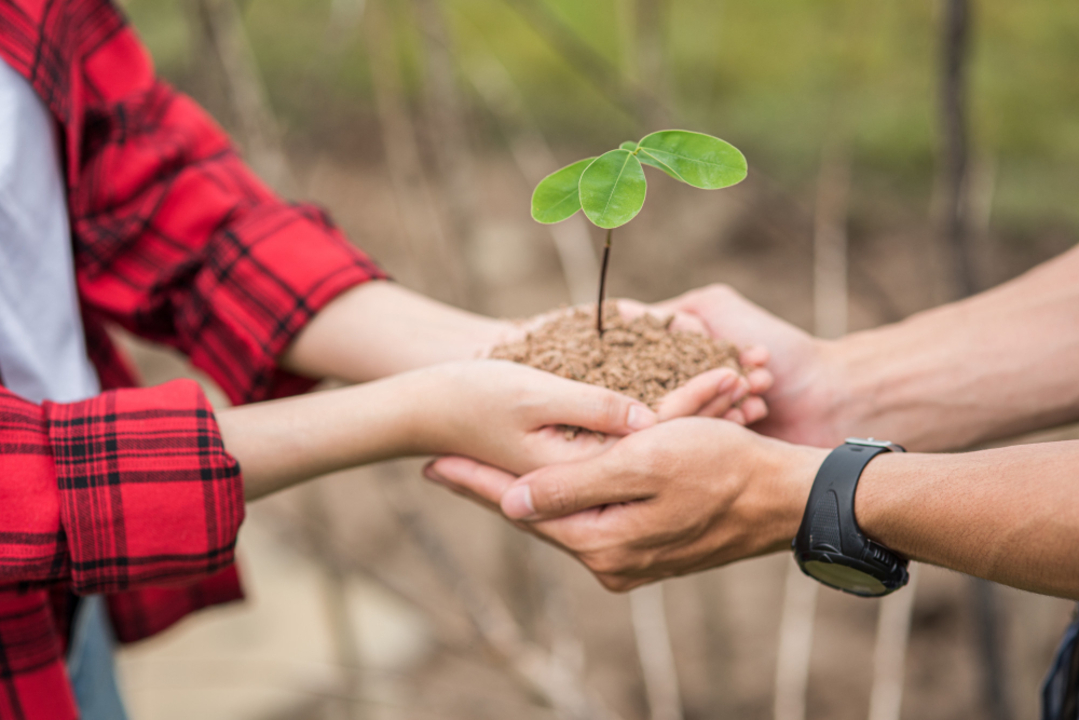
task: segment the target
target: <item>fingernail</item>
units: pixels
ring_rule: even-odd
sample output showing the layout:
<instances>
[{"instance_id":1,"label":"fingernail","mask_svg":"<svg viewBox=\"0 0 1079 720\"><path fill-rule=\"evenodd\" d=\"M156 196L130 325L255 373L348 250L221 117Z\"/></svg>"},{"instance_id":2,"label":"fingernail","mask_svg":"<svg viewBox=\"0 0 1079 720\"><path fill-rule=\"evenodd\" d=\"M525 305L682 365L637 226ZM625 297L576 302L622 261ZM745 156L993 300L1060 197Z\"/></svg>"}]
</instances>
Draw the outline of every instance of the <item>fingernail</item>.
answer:
<instances>
[{"instance_id":1,"label":"fingernail","mask_svg":"<svg viewBox=\"0 0 1079 720\"><path fill-rule=\"evenodd\" d=\"M647 429L655 424L655 414L643 406L639 405L631 405L627 417L627 424L630 429L637 431Z\"/></svg>"},{"instance_id":2,"label":"fingernail","mask_svg":"<svg viewBox=\"0 0 1079 720\"><path fill-rule=\"evenodd\" d=\"M738 375L732 372L729 372L722 375L716 386L716 393L723 393L732 389L734 385L738 380Z\"/></svg>"},{"instance_id":3,"label":"fingernail","mask_svg":"<svg viewBox=\"0 0 1079 720\"><path fill-rule=\"evenodd\" d=\"M525 520L535 515L530 486L526 484L512 487L502 496L501 503L502 510L507 517L514 520Z\"/></svg>"},{"instance_id":4,"label":"fingernail","mask_svg":"<svg viewBox=\"0 0 1079 720\"><path fill-rule=\"evenodd\" d=\"M423 470L424 477L430 481L444 485L448 484L448 480L436 471L434 469L432 465L428 465Z\"/></svg>"},{"instance_id":5,"label":"fingernail","mask_svg":"<svg viewBox=\"0 0 1079 720\"><path fill-rule=\"evenodd\" d=\"M749 388L748 381L745 381L744 378L738 378L739 384L737 388L733 392L731 398L732 403L736 403L743 399L749 392Z\"/></svg>"}]
</instances>

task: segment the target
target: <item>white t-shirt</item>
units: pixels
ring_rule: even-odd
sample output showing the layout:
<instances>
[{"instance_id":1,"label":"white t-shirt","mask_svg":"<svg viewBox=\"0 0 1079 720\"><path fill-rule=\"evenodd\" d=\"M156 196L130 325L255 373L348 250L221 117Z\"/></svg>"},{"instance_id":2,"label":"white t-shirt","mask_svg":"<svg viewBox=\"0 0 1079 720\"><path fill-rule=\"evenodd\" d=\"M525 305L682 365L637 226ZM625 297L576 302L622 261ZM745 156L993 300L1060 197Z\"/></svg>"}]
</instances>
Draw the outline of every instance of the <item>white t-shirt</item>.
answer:
<instances>
[{"instance_id":1,"label":"white t-shirt","mask_svg":"<svg viewBox=\"0 0 1079 720\"><path fill-rule=\"evenodd\" d=\"M56 124L45 106L26 80L0 58L0 375L6 388L35 403L47 399L64 403L84 399L100 392L98 377L88 358L76 291L72 244Z\"/></svg>"}]
</instances>

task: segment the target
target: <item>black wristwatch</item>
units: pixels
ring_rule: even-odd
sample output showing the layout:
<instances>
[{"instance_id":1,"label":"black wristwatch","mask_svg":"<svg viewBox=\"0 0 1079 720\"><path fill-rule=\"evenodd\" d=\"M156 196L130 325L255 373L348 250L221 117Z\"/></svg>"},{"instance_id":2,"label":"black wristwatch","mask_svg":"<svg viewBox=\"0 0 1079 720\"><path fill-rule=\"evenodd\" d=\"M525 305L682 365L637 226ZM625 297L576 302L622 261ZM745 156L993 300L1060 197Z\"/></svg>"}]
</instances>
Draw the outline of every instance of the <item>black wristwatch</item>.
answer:
<instances>
[{"instance_id":1,"label":"black wristwatch","mask_svg":"<svg viewBox=\"0 0 1079 720\"><path fill-rule=\"evenodd\" d=\"M854 512L855 491L862 472L868 463L879 454L887 452L906 452L901 446L885 441L851 438L830 453L815 477L801 525L792 544L796 562L805 574L829 586L858 596L871 597L886 595L904 586L908 582L907 560L865 536L857 525Z\"/></svg>"}]
</instances>

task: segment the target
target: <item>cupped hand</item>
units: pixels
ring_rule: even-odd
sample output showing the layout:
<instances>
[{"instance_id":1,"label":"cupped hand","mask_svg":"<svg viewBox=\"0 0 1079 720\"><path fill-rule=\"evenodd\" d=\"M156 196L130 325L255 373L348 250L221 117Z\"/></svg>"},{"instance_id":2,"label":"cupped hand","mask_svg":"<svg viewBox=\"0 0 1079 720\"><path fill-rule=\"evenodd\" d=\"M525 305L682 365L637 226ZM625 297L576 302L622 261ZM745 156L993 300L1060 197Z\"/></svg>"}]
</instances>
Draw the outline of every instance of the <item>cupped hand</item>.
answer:
<instances>
[{"instance_id":1,"label":"cupped hand","mask_svg":"<svg viewBox=\"0 0 1079 720\"><path fill-rule=\"evenodd\" d=\"M642 403L614 391L561 378L549 373L502 360L477 360L437 366L414 372L420 383L410 383L412 403L418 407L413 453L420 454L454 454L470 457L522 474L547 464L577 460L597 454L614 443L617 438L652 426L658 422L657 414ZM582 428L592 432L571 432L567 428Z\"/></svg>"},{"instance_id":2,"label":"cupped hand","mask_svg":"<svg viewBox=\"0 0 1079 720\"><path fill-rule=\"evenodd\" d=\"M712 337L727 340L743 348L742 364L753 369L749 374L751 385L759 389L768 410L768 416L753 427L759 432L788 441L825 447L843 441L832 412L843 389L841 373L831 354L831 343L817 339L750 302L729 286L717 284L691 291L672 299L649 306L653 312L675 314L676 318L690 318ZM771 371L766 378L759 373Z\"/></svg>"},{"instance_id":3,"label":"cupped hand","mask_svg":"<svg viewBox=\"0 0 1079 720\"><path fill-rule=\"evenodd\" d=\"M662 400L657 410L660 421L687 416L720 417L742 425L757 423L768 415L768 408L761 396L772 386L772 374L764 367L769 359L768 351L762 345L743 348L739 358L744 375L723 367L702 373L669 394ZM716 336L697 315L656 305L647 305L633 300L617 299L619 313L628 321L646 313L665 320L669 318L674 329L706 335ZM496 344L512 343L561 314L574 312L584 306L563 308L540 314L507 327ZM494 346L485 350L484 357L490 353Z\"/></svg>"},{"instance_id":4,"label":"cupped hand","mask_svg":"<svg viewBox=\"0 0 1079 720\"><path fill-rule=\"evenodd\" d=\"M545 467L521 477L461 457L439 458L425 469L426 477L490 506L499 506L508 518L581 560L609 590L623 591L662 578L689 573L787 547L797 529L812 480L825 451L796 446L758 435L727 421L685 417L622 438L606 452L584 460Z\"/></svg>"}]
</instances>

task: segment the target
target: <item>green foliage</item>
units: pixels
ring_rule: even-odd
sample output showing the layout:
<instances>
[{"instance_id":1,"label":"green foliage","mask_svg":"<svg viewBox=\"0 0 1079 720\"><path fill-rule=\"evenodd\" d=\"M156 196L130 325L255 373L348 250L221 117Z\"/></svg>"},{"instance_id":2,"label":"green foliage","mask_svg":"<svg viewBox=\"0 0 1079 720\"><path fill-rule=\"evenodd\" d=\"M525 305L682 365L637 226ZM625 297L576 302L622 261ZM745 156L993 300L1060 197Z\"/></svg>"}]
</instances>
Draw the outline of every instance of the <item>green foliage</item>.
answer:
<instances>
[{"instance_id":1,"label":"green foliage","mask_svg":"<svg viewBox=\"0 0 1079 720\"><path fill-rule=\"evenodd\" d=\"M648 162L675 178L699 189L721 189L741 182L747 176L747 163L742 153L728 143L717 138L700 133L678 130L668 130L649 134L639 142L640 154L656 163Z\"/></svg>"},{"instance_id":2,"label":"green foliage","mask_svg":"<svg viewBox=\"0 0 1079 720\"><path fill-rule=\"evenodd\" d=\"M646 198L647 184L642 164L660 169L672 178L701 189L719 189L736 184L747 176L747 163L742 153L725 141L705 134L681 130L667 130L649 134L639 142L628 141L599 157L579 161L548 176L537 185L532 198L532 217L541 223L554 223L567 219L581 209L592 223L604 229L612 229L628 223L640 212Z\"/></svg>"},{"instance_id":3,"label":"green foliage","mask_svg":"<svg viewBox=\"0 0 1079 720\"><path fill-rule=\"evenodd\" d=\"M532 198L532 217L540 223L550 224L560 222L574 215L581 207L580 193L578 187L582 174L595 158L587 158L557 171L548 176L537 185Z\"/></svg>"},{"instance_id":4,"label":"green foliage","mask_svg":"<svg viewBox=\"0 0 1079 720\"><path fill-rule=\"evenodd\" d=\"M581 177L579 185L580 204L586 216L593 224L605 229L611 229L627 223L637 215L643 206L646 197L647 185L642 166L636 156L627 150L617 149L604 154L588 165Z\"/></svg>"}]
</instances>

